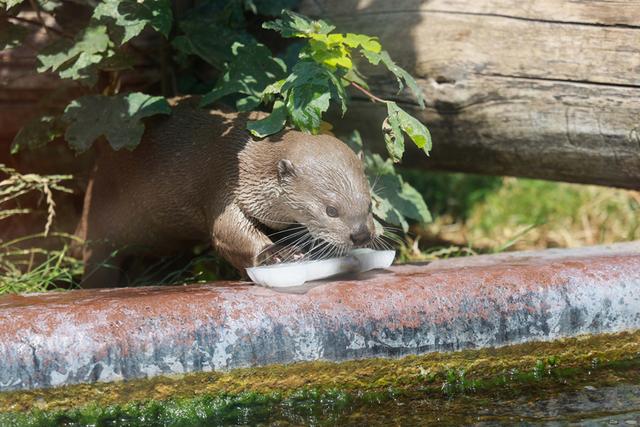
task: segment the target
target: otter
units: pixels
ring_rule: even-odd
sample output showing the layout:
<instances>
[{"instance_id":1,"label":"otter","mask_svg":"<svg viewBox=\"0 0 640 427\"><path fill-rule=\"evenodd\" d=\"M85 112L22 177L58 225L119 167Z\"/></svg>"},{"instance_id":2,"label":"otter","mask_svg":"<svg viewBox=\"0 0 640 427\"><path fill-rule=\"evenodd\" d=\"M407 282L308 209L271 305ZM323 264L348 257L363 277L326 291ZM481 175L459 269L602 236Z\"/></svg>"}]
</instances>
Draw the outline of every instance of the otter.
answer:
<instances>
[{"instance_id":1,"label":"otter","mask_svg":"<svg viewBox=\"0 0 640 427\"><path fill-rule=\"evenodd\" d=\"M82 287L110 287L120 285L120 267L125 257L134 254L168 255L200 243L207 243L244 275L245 267L259 265L262 255L274 244L265 230L282 230L295 223L305 226L310 236L343 251L368 244L375 236L369 184L360 159L346 144L330 135L311 135L289 129L263 139L254 139L246 129L246 122L259 116L222 109L210 110L199 108L197 98L188 97L172 100L173 111L170 116L158 116L146 121L146 129L140 144L132 151L100 147L85 195L82 216L76 233L85 243L82 255L85 265Z\"/></svg>"}]
</instances>

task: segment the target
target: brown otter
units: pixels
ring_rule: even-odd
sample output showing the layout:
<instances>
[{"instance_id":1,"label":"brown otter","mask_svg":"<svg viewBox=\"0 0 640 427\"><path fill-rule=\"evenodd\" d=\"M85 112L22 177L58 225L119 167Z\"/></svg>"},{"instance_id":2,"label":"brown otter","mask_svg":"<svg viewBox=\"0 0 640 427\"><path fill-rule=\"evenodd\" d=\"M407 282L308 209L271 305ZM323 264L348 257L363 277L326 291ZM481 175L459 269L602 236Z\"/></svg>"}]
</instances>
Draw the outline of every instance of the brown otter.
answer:
<instances>
[{"instance_id":1,"label":"brown otter","mask_svg":"<svg viewBox=\"0 0 640 427\"><path fill-rule=\"evenodd\" d=\"M314 136L291 130L287 130L262 140L254 140L245 129L249 115L225 111L199 109L195 98L176 100L172 115L149 120L142 142L134 151L101 149L85 195L82 219L76 233L88 243L82 251L86 269L82 287L106 287L120 284L118 267L126 255L146 250L156 254L168 254L201 242L209 243L238 270L257 265L261 253L273 243L263 229L281 230L294 223L305 225L311 236L343 250L367 244L373 238L374 232L369 185L360 160L344 143L329 135ZM112 268L104 268L106 259Z\"/></svg>"}]
</instances>

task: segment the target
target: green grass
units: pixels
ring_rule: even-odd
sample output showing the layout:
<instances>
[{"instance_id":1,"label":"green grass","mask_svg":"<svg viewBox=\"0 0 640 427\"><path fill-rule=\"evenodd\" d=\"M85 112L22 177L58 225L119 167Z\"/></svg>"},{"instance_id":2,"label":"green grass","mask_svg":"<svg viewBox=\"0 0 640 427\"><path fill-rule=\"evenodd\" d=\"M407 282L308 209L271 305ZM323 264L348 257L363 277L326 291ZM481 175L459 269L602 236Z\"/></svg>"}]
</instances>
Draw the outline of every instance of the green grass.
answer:
<instances>
[{"instance_id":1,"label":"green grass","mask_svg":"<svg viewBox=\"0 0 640 427\"><path fill-rule=\"evenodd\" d=\"M432 251L433 245L450 245L454 248L470 248L477 252L493 252L560 247L573 247L627 241L640 239L640 193L626 190L603 187L514 178L487 178L470 175L425 173L421 174L409 174L409 181L424 194L428 205L436 211L434 223L424 226L417 226L412 230L421 240L420 250Z\"/></svg>"}]
</instances>

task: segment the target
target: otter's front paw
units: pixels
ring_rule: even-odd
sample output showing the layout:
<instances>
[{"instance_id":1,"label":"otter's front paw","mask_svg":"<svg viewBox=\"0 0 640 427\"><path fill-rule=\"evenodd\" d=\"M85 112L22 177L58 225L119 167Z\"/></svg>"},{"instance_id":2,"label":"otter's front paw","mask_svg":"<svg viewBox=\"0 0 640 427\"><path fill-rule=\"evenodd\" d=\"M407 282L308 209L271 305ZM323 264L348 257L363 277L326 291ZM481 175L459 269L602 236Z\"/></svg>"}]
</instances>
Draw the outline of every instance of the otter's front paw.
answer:
<instances>
[{"instance_id":1,"label":"otter's front paw","mask_svg":"<svg viewBox=\"0 0 640 427\"><path fill-rule=\"evenodd\" d=\"M258 255L256 260L258 265L269 265L287 262L293 262L301 260L305 257L305 253L299 247L293 246L289 246L275 243L265 247Z\"/></svg>"}]
</instances>

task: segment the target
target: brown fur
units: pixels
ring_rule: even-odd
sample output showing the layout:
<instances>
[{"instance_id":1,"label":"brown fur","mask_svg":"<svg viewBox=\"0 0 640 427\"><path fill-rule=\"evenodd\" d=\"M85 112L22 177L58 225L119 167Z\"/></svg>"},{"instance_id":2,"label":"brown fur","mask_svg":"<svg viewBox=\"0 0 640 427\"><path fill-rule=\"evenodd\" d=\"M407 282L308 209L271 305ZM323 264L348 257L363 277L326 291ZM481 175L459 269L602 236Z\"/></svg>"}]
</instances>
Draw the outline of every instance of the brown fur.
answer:
<instances>
[{"instance_id":1,"label":"brown fur","mask_svg":"<svg viewBox=\"0 0 640 427\"><path fill-rule=\"evenodd\" d=\"M257 264L259 253L273 242L261 231L262 225L278 230L294 222L306 225L313 237L320 237L341 248L353 247L350 235L366 229L372 236L374 227L370 209L369 186L359 159L345 144L328 135L313 136L289 130L262 140L253 140L245 129L248 116L237 113L200 109L193 98L178 100L171 116L150 120L141 144L134 150L114 151L106 147L100 152L86 193L82 218L77 233L87 244L83 253L86 274L83 287L105 287L119 284L119 266L125 256L134 253L170 254L200 242L210 242L219 253L239 270ZM332 219L325 213L328 205L337 207L341 216ZM115 268L100 267L107 258Z\"/></svg>"}]
</instances>

